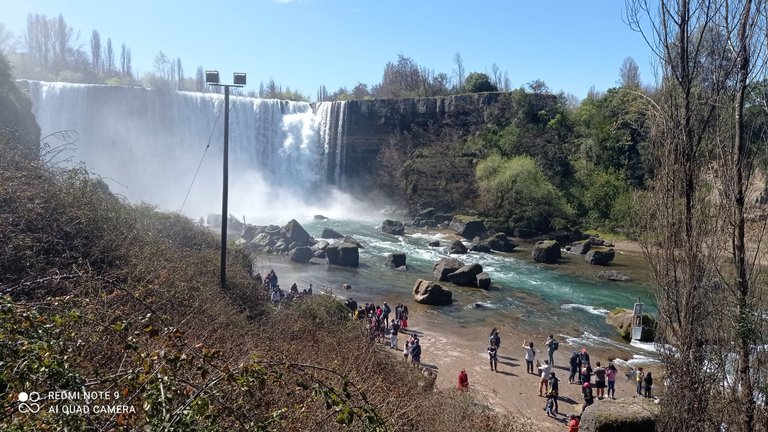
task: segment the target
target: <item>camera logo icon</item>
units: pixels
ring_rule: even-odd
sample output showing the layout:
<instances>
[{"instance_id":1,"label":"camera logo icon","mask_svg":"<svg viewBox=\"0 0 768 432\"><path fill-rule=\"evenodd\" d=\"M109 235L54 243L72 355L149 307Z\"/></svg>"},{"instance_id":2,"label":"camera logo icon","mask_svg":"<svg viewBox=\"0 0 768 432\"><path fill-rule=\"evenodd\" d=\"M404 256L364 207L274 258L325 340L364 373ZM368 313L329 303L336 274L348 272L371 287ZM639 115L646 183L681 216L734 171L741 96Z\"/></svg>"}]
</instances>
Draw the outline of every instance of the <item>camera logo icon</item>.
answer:
<instances>
[{"instance_id":1,"label":"camera logo icon","mask_svg":"<svg viewBox=\"0 0 768 432\"><path fill-rule=\"evenodd\" d=\"M18 394L19 408L18 406L19 412L26 413L35 413L39 412L40 408L40 404L36 403L41 399L39 393L35 392L21 392Z\"/></svg>"}]
</instances>

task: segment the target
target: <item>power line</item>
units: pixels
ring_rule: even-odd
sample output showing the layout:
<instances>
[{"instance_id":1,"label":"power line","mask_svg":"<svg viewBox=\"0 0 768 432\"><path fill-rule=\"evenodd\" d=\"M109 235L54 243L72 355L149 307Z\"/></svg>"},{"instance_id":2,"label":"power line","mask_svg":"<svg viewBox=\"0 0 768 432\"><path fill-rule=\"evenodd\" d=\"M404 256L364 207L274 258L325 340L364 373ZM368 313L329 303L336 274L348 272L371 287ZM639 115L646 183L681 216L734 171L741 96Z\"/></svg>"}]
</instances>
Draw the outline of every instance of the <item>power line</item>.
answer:
<instances>
[{"instance_id":1,"label":"power line","mask_svg":"<svg viewBox=\"0 0 768 432\"><path fill-rule=\"evenodd\" d=\"M218 110L217 114L209 139L199 163L196 170L191 183L186 194L181 207L178 213L181 213L190 194L193 186L202 164L205 156L211 144L212 138L221 113L221 111L224 106L223 102Z\"/></svg>"}]
</instances>

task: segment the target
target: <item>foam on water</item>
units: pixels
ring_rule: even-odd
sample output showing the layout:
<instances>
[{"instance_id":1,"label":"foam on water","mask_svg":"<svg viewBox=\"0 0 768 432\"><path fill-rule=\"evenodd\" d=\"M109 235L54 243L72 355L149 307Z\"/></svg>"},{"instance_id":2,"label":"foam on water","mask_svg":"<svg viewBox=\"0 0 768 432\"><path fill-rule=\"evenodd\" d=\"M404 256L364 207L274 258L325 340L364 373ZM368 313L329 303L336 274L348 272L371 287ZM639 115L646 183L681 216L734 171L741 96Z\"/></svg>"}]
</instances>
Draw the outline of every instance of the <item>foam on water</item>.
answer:
<instances>
[{"instance_id":1,"label":"foam on water","mask_svg":"<svg viewBox=\"0 0 768 432\"><path fill-rule=\"evenodd\" d=\"M586 305L569 303L561 305L561 309L568 310L579 309L595 315L599 315L604 316L610 312L607 310L602 308Z\"/></svg>"}]
</instances>

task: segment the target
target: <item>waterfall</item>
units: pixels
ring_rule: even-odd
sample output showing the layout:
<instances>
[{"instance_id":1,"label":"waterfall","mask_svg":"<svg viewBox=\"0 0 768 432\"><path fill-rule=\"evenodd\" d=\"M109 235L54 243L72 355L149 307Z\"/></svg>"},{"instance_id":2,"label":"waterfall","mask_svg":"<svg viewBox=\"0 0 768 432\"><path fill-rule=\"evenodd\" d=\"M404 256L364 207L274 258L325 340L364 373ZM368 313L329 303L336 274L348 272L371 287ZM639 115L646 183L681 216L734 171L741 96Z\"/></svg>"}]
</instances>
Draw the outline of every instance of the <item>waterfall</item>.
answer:
<instances>
[{"instance_id":1,"label":"waterfall","mask_svg":"<svg viewBox=\"0 0 768 432\"><path fill-rule=\"evenodd\" d=\"M76 132L77 140L69 152L63 153L75 163L84 163L91 172L104 178L114 192L122 195L132 202L149 202L165 210L179 210L204 151L209 146L183 213L197 216L220 208L223 141L223 95L153 90L144 88L20 81L26 87L33 102L33 111L44 136L58 131L71 130ZM319 103L314 113L310 103L260 99L232 96L230 100L230 135L229 140L230 206L236 214L257 213L290 199L297 202L317 198L326 184L341 185L343 170L343 123L345 103L335 102Z\"/></svg>"},{"instance_id":2,"label":"waterfall","mask_svg":"<svg viewBox=\"0 0 768 432\"><path fill-rule=\"evenodd\" d=\"M342 186L344 163L345 138L344 140L345 125L344 122L347 102L323 102L318 106L317 111L318 116L321 120L320 134L321 139L324 144L326 158L325 163L326 181L331 184Z\"/></svg>"}]
</instances>

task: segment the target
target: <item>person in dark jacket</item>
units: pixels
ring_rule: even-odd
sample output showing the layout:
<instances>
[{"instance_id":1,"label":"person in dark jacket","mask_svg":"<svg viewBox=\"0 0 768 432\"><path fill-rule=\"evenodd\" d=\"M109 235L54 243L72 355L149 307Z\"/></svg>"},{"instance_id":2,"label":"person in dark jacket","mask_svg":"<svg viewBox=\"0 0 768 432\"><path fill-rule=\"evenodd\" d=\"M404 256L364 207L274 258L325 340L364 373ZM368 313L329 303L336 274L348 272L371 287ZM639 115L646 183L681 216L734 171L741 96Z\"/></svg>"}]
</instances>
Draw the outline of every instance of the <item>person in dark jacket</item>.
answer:
<instances>
[{"instance_id":1,"label":"person in dark jacket","mask_svg":"<svg viewBox=\"0 0 768 432\"><path fill-rule=\"evenodd\" d=\"M419 339L414 339L413 343L410 350L411 359L412 363L416 363L416 364L420 363L420 357L422 352L421 347L419 341Z\"/></svg>"},{"instance_id":2,"label":"person in dark jacket","mask_svg":"<svg viewBox=\"0 0 768 432\"><path fill-rule=\"evenodd\" d=\"M644 397L648 398L652 398L652 392L653 380L651 372L650 371L646 373L644 380L644 384L645 384L644 388L645 392L644 393Z\"/></svg>"},{"instance_id":3,"label":"person in dark jacket","mask_svg":"<svg viewBox=\"0 0 768 432\"><path fill-rule=\"evenodd\" d=\"M577 351L573 351L572 355L569 360L570 367L569 382L571 385L575 382L577 374L579 373L580 365L579 355Z\"/></svg>"},{"instance_id":4,"label":"person in dark jacket","mask_svg":"<svg viewBox=\"0 0 768 432\"><path fill-rule=\"evenodd\" d=\"M557 401L559 394L559 380L556 376L556 372L551 372L550 377L548 382L549 384L549 389L548 398L552 397L553 401L554 413L556 416L559 412L558 401Z\"/></svg>"}]
</instances>

